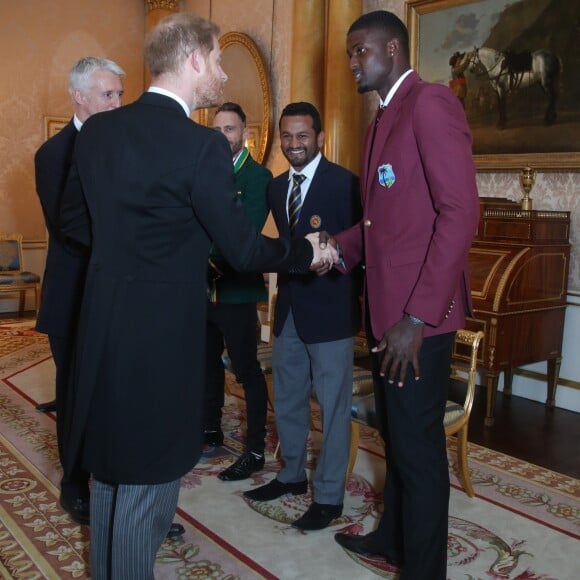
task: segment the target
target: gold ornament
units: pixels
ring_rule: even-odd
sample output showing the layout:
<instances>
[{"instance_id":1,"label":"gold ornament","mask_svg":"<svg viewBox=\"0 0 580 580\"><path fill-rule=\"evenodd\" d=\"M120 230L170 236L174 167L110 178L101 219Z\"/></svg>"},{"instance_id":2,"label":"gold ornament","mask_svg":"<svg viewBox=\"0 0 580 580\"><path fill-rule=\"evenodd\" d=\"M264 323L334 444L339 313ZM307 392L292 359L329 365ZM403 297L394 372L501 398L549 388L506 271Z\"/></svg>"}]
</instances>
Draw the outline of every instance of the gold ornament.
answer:
<instances>
[{"instance_id":1,"label":"gold ornament","mask_svg":"<svg viewBox=\"0 0 580 580\"><path fill-rule=\"evenodd\" d=\"M520 175L520 180L522 187L524 191L524 195L521 201L521 206L522 210L528 211L532 211L532 200L529 196L530 192L534 185L536 176L536 172L530 167L525 167L522 171Z\"/></svg>"}]
</instances>

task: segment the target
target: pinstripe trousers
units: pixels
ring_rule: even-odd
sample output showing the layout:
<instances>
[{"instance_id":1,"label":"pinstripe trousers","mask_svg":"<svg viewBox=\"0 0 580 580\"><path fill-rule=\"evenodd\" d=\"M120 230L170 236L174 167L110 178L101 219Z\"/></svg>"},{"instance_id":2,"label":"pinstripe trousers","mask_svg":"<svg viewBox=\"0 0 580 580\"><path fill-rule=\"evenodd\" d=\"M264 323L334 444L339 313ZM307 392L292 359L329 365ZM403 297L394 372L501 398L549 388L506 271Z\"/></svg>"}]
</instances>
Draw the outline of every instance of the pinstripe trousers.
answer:
<instances>
[{"instance_id":1,"label":"pinstripe trousers","mask_svg":"<svg viewBox=\"0 0 580 580\"><path fill-rule=\"evenodd\" d=\"M150 580L154 578L153 571L156 554L172 523L176 510L179 492L180 480L156 485L140 485L112 484L93 479L91 487L90 530L90 556L91 576L93 580Z\"/></svg>"}]
</instances>

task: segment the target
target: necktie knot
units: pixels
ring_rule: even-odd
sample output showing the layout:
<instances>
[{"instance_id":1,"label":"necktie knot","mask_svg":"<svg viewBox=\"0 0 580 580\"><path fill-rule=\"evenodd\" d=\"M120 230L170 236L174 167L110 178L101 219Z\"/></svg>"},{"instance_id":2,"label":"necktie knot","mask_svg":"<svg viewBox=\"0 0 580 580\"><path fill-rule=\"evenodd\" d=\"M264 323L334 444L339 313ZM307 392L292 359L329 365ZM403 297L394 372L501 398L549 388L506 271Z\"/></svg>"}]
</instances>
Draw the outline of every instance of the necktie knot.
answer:
<instances>
[{"instance_id":1,"label":"necktie knot","mask_svg":"<svg viewBox=\"0 0 580 580\"><path fill-rule=\"evenodd\" d=\"M293 176L294 187L295 186L301 187L300 186L301 184L306 178L307 177L301 174L295 173Z\"/></svg>"},{"instance_id":2,"label":"necktie knot","mask_svg":"<svg viewBox=\"0 0 580 580\"><path fill-rule=\"evenodd\" d=\"M375 123L378 124L384 112L385 108L386 107L380 106L377 111Z\"/></svg>"},{"instance_id":3,"label":"necktie knot","mask_svg":"<svg viewBox=\"0 0 580 580\"><path fill-rule=\"evenodd\" d=\"M298 222L302 205L301 183L307 178L304 175L295 173L293 176L293 184L288 201L288 213L290 232L293 235Z\"/></svg>"}]
</instances>

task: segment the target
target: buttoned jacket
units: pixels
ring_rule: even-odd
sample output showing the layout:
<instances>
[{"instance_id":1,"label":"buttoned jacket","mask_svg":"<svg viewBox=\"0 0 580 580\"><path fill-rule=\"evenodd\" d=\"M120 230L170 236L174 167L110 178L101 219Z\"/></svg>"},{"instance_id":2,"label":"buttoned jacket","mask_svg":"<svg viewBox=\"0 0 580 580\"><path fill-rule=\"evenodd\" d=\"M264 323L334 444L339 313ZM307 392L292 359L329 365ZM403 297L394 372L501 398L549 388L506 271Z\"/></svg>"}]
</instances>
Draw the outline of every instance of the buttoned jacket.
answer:
<instances>
[{"instance_id":1,"label":"buttoned jacket","mask_svg":"<svg viewBox=\"0 0 580 580\"><path fill-rule=\"evenodd\" d=\"M400 85L378 122L373 142L374 122L368 129L364 143L361 167L361 191L363 206L363 218L356 226L337 236L348 269L364 259L365 271L365 289L373 335L379 340L406 312L426 322L424 336L431 336L456 330L465 325L465 314L471 310L468 253L478 224L479 205L471 147L471 134L460 102L447 87L422 81L414 71Z\"/></svg>"},{"instance_id":2,"label":"buttoned jacket","mask_svg":"<svg viewBox=\"0 0 580 580\"><path fill-rule=\"evenodd\" d=\"M278 274L278 293L274 321L274 335L279 336L291 308L298 336L306 343L316 343L342 339L353 335L359 330L360 308L358 297L359 288L356 270L346 276L335 270L322 277L312 273L304 275ZM358 178L346 169L322 157L313 178L303 203L294 236L298 237L315 232L325 230L331 233L337 233L357 222L361 214ZM287 200L289 184L289 171L274 178L269 190L268 197L273 217L281 238L291 239L287 213Z\"/></svg>"}]
</instances>

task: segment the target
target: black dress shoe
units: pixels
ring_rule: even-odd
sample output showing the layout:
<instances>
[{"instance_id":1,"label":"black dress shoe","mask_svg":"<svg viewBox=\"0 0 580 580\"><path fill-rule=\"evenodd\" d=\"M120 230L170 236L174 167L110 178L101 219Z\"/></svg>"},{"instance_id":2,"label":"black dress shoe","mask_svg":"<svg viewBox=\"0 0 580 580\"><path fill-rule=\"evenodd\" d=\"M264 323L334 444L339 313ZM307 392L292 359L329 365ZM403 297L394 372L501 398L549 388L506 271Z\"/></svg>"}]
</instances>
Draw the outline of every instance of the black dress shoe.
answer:
<instances>
[{"instance_id":1,"label":"black dress shoe","mask_svg":"<svg viewBox=\"0 0 580 580\"><path fill-rule=\"evenodd\" d=\"M308 481L293 483L282 483L275 477L270 483L255 489L244 492L244 496L249 499L256 501L270 501L278 498L286 494L299 495L305 494L308 489Z\"/></svg>"},{"instance_id":2,"label":"black dress shoe","mask_svg":"<svg viewBox=\"0 0 580 580\"><path fill-rule=\"evenodd\" d=\"M265 459L263 455L261 457L257 457L254 453L247 451L240 456L233 464L218 475L218 478L224 481L236 481L246 479L253 473L262 469L265 463Z\"/></svg>"},{"instance_id":3,"label":"black dress shoe","mask_svg":"<svg viewBox=\"0 0 580 580\"><path fill-rule=\"evenodd\" d=\"M168 532L166 536L169 539L176 539L180 537L184 534L185 530L184 526L178 523L173 522L175 523L172 523Z\"/></svg>"},{"instance_id":4,"label":"black dress shoe","mask_svg":"<svg viewBox=\"0 0 580 580\"><path fill-rule=\"evenodd\" d=\"M384 559L391 565L398 568L402 568L402 560L398 557L387 554L383 548L377 545L377 541L372 534L362 535L353 535L342 533L337 533L334 537L337 543L346 549L354 553L367 557L380 557Z\"/></svg>"},{"instance_id":5,"label":"black dress shoe","mask_svg":"<svg viewBox=\"0 0 580 580\"><path fill-rule=\"evenodd\" d=\"M61 507L68 513L72 520L81 525L90 525L90 501L77 496L73 497L61 494L60 501Z\"/></svg>"},{"instance_id":6,"label":"black dress shoe","mask_svg":"<svg viewBox=\"0 0 580 580\"><path fill-rule=\"evenodd\" d=\"M343 504L336 505L334 504L322 504L313 502L308 509L299 519L292 523L293 527L305 530L319 530L325 528L336 518L341 517L343 509Z\"/></svg>"},{"instance_id":7,"label":"black dress shoe","mask_svg":"<svg viewBox=\"0 0 580 580\"><path fill-rule=\"evenodd\" d=\"M54 400L47 402L38 404L35 408L39 411L42 412L48 413L49 412L56 412L56 400Z\"/></svg>"},{"instance_id":8,"label":"black dress shoe","mask_svg":"<svg viewBox=\"0 0 580 580\"><path fill-rule=\"evenodd\" d=\"M222 445L224 441L224 436L222 430L218 430L214 431L204 431L204 445L210 447L217 447Z\"/></svg>"}]
</instances>

